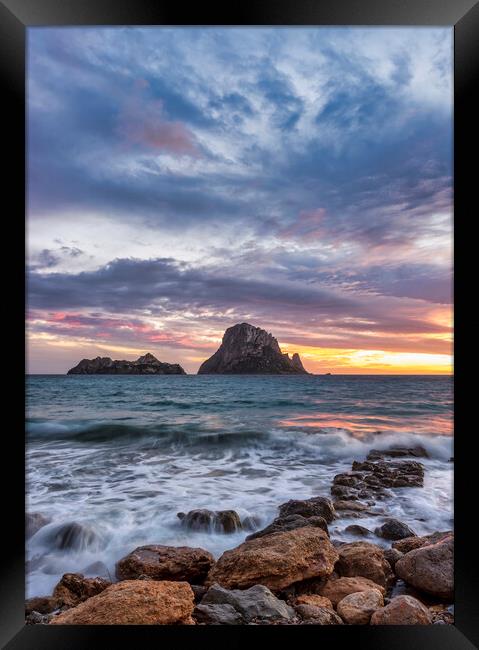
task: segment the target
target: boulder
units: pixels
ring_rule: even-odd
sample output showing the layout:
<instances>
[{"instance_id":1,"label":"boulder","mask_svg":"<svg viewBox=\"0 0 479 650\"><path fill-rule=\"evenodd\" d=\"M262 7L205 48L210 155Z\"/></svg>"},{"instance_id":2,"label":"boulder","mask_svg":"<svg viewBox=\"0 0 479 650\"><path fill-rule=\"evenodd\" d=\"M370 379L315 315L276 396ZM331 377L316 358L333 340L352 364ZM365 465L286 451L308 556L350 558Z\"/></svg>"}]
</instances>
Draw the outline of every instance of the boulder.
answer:
<instances>
[{"instance_id":1,"label":"boulder","mask_svg":"<svg viewBox=\"0 0 479 650\"><path fill-rule=\"evenodd\" d=\"M394 570L396 562L402 557L403 557L403 553L402 553L396 549L392 548L390 549L386 549L384 552L384 556L385 558L389 563L392 569Z\"/></svg>"},{"instance_id":2,"label":"boulder","mask_svg":"<svg viewBox=\"0 0 479 650\"><path fill-rule=\"evenodd\" d=\"M285 517L291 515L300 515L306 518L318 516L325 519L327 523L331 523L334 519L335 513L334 507L331 500L325 497L316 497L306 500L291 500L279 506L279 511L280 517Z\"/></svg>"},{"instance_id":3,"label":"boulder","mask_svg":"<svg viewBox=\"0 0 479 650\"><path fill-rule=\"evenodd\" d=\"M237 512L233 510L213 511L206 509L196 509L186 513L181 512L177 514L183 526L189 530L198 531L232 533L242 529L242 524L239 516Z\"/></svg>"},{"instance_id":4,"label":"boulder","mask_svg":"<svg viewBox=\"0 0 479 650\"><path fill-rule=\"evenodd\" d=\"M48 614L60 608L61 605L56 598L52 597L33 597L25 601L25 614L28 615L33 612L37 612L39 614Z\"/></svg>"},{"instance_id":5,"label":"boulder","mask_svg":"<svg viewBox=\"0 0 479 650\"><path fill-rule=\"evenodd\" d=\"M54 615L50 614L43 615L37 611L31 611L25 618L25 625L29 625L48 624Z\"/></svg>"},{"instance_id":6,"label":"boulder","mask_svg":"<svg viewBox=\"0 0 479 650\"><path fill-rule=\"evenodd\" d=\"M402 595L394 598L385 607L374 612L370 620L371 625L427 625L432 623L432 616L428 610L419 600L407 595Z\"/></svg>"},{"instance_id":7,"label":"boulder","mask_svg":"<svg viewBox=\"0 0 479 650\"><path fill-rule=\"evenodd\" d=\"M337 606L337 612L346 623L353 625L365 625L369 624L372 614L378 609L384 606L383 595L376 589L372 589L350 594L341 600Z\"/></svg>"},{"instance_id":8,"label":"boulder","mask_svg":"<svg viewBox=\"0 0 479 650\"><path fill-rule=\"evenodd\" d=\"M381 526L375 529L375 533L380 537L391 540L398 540L416 536L416 533L404 523L394 518L388 518Z\"/></svg>"},{"instance_id":9,"label":"boulder","mask_svg":"<svg viewBox=\"0 0 479 650\"><path fill-rule=\"evenodd\" d=\"M291 515L280 516L273 520L273 522L264 528L247 536L246 539L247 541L277 532L283 532L307 526L311 526L320 528L329 534L327 524L325 518L318 516L306 517L296 514Z\"/></svg>"},{"instance_id":10,"label":"boulder","mask_svg":"<svg viewBox=\"0 0 479 650\"><path fill-rule=\"evenodd\" d=\"M53 547L60 550L74 550L79 551L89 549L98 549L104 546L104 541L90 525L81 523L75 522L71 522L61 525L48 532L48 538Z\"/></svg>"},{"instance_id":11,"label":"boulder","mask_svg":"<svg viewBox=\"0 0 479 650\"><path fill-rule=\"evenodd\" d=\"M252 621L265 620L271 621L282 619L292 619L294 616L294 610L283 601L279 599L264 585L258 584L244 590L231 590L225 589L218 584L213 584L208 591L202 600L201 605L223 605L227 604L233 607L243 618L247 623Z\"/></svg>"},{"instance_id":12,"label":"boulder","mask_svg":"<svg viewBox=\"0 0 479 650\"><path fill-rule=\"evenodd\" d=\"M365 536L369 536L372 532L370 530L364 527L359 525L353 524L354 525L350 525L345 528L345 532L353 535L365 537Z\"/></svg>"},{"instance_id":13,"label":"boulder","mask_svg":"<svg viewBox=\"0 0 479 650\"><path fill-rule=\"evenodd\" d=\"M352 468L353 472L361 472L364 474L363 481L369 485L375 487L391 488L404 487L422 487L424 478L424 467L419 461L367 461L361 462L357 461L353 461Z\"/></svg>"},{"instance_id":14,"label":"boulder","mask_svg":"<svg viewBox=\"0 0 479 650\"><path fill-rule=\"evenodd\" d=\"M333 605L330 599L325 597L318 594L300 594L294 598L293 604L294 606L301 605L313 605L311 606L333 609Z\"/></svg>"},{"instance_id":15,"label":"boulder","mask_svg":"<svg viewBox=\"0 0 479 650\"><path fill-rule=\"evenodd\" d=\"M342 619L331 609L309 605L300 605L295 609L302 620L301 624L322 625L342 625L343 623Z\"/></svg>"},{"instance_id":16,"label":"boulder","mask_svg":"<svg viewBox=\"0 0 479 650\"><path fill-rule=\"evenodd\" d=\"M25 513L25 535L27 540L34 535L41 528L50 523L51 519L45 516L40 513Z\"/></svg>"},{"instance_id":17,"label":"boulder","mask_svg":"<svg viewBox=\"0 0 479 650\"><path fill-rule=\"evenodd\" d=\"M412 550L425 546L433 544L452 535L452 531L446 531L442 532L436 532L429 535L419 537L417 536L410 537L397 541L392 544L393 548L403 553L407 553Z\"/></svg>"},{"instance_id":18,"label":"boulder","mask_svg":"<svg viewBox=\"0 0 479 650\"><path fill-rule=\"evenodd\" d=\"M162 546L164 545L148 545L137 548L116 563L116 575L121 580L132 580L137 579L141 576L147 576L155 580L185 581L194 584L202 584L209 571L214 564L214 559L211 553L201 548Z\"/></svg>"},{"instance_id":19,"label":"boulder","mask_svg":"<svg viewBox=\"0 0 479 650\"><path fill-rule=\"evenodd\" d=\"M193 617L197 624L220 625L239 625L245 623L243 616L231 605L227 603L217 604L201 604L197 605L193 613Z\"/></svg>"},{"instance_id":20,"label":"boulder","mask_svg":"<svg viewBox=\"0 0 479 650\"><path fill-rule=\"evenodd\" d=\"M337 606L340 601L350 594L375 589L384 596L385 592L384 588L368 578L360 577L341 577L334 579L328 579L324 585L319 590L320 595L327 597L332 602L333 606Z\"/></svg>"},{"instance_id":21,"label":"boulder","mask_svg":"<svg viewBox=\"0 0 479 650\"><path fill-rule=\"evenodd\" d=\"M344 500L338 499L333 502L334 507L336 511L356 511L360 512L364 511L368 509L368 505L362 503L358 501L353 500L347 501L349 500Z\"/></svg>"},{"instance_id":22,"label":"boulder","mask_svg":"<svg viewBox=\"0 0 479 650\"><path fill-rule=\"evenodd\" d=\"M344 544L338 548L339 554L339 559L335 567L340 576L347 577L361 577L368 578L383 587L386 587L388 583L393 577L391 567L385 558L383 549L373 544L364 541Z\"/></svg>"},{"instance_id":23,"label":"boulder","mask_svg":"<svg viewBox=\"0 0 479 650\"><path fill-rule=\"evenodd\" d=\"M63 575L61 579L54 588L52 596L59 604L60 607L74 607L87 599L100 593L112 584L108 579L98 577L94 578L85 578L82 574L68 573Z\"/></svg>"},{"instance_id":24,"label":"boulder","mask_svg":"<svg viewBox=\"0 0 479 650\"><path fill-rule=\"evenodd\" d=\"M193 593L189 584L185 582L127 580L110 586L99 594L60 614L50 621L50 625L174 625L194 624L191 616L194 607Z\"/></svg>"},{"instance_id":25,"label":"boulder","mask_svg":"<svg viewBox=\"0 0 479 650\"><path fill-rule=\"evenodd\" d=\"M228 589L244 589L260 583L278 592L296 582L310 578L326 576L332 573L338 554L324 531L315 527L303 527L291 531L275 533L247 541L235 548L224 553L210 571L205 584L211 585L216 582Z\"/></svg>"},{"instance_id":26,"label":"boulder","mask_svg":"<svg viewBox=\"0 0 479 650\"><path fill-rule=\"evenodd\" d=\"M396 574L406 582L419 590L445 600L452 600L454 596L453 537L450 536L434 544L424 546L408 552L396 562L395 569Z\"/></svg>"}]
</instances>

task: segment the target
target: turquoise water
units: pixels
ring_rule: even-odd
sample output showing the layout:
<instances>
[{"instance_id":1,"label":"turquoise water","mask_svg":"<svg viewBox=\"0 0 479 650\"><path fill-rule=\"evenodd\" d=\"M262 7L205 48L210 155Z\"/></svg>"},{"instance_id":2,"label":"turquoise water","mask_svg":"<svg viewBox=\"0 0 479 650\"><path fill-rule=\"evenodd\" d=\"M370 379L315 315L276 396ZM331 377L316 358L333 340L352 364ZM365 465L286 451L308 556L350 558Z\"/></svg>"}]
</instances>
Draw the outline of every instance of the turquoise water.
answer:
<instances>
[{"instance_id":1,"label":"turquoise water","mask_svg":"<svg viewBox=\"0 0 479 650\"><path fill-rule=\"evenodd\" d=\"M247 533L224 534L188 532L180 528L176 513L200 507L237 510L242 515L257 515L265 525L274 518L277 506L288 499L328 494L333 475L349 468L353 459L363 459L371 448L385 448L393 444L422 444L427 450L425 488L404 488L380 506L390 516L397 516L420 534L452 527L452 407L452 379L448 377L340 376L44 376L27 377L27 509L51 517L51 523L31 538L27 544L29 595L48 593L64 571L83 571L93 562L101 561L111 573L118 558L139 544L156 543L202 546L217 555L241 542ZM51 534L59 525L75 521L94 530L96 542L74 551L52 549ZM343 528L354 521L336 520L330 528L332 537L349 539ZM360 522L370 528L378 525L380 515Z\"/></svg>"}]
</instances>

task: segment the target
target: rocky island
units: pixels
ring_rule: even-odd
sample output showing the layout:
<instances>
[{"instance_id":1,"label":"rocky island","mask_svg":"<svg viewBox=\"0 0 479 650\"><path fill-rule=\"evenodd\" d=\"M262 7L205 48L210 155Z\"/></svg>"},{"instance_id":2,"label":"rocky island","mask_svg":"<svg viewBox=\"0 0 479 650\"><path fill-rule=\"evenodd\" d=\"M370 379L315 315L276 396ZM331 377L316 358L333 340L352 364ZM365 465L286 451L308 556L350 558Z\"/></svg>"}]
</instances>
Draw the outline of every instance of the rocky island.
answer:
<instances>
[{"instance_id":1,"label":"rocky island","mask_svg":"<svg viewBox=\"0 0 479 650\"><path fill-rule=\"evenodd\" d=\"M291 359L287 353L282 353L276 338L264 330L246 323L241 323L228 328L224 334L221 345L215 353L200 366L197 374L309 374L303 366L299 354L294 353Z\"/></svg>"},{"instance_id":2,"label":"rocky island","mask_svg":"<svg viewBox=\"0 0 479 650\"><path fill-rule=\"evenodd\" d=\"M185 375L186 373L182 367L178 364L171 364L159 361L154 355L148 353L140 357L136 361L118 360L113 360L108 357L97 357L94 359L84 359L78 363L78 365L68 370L67 374L103 374L108 375L112 374L129 375L150 375L154 374L161 375Z\"/></svg>"}]
</instances>

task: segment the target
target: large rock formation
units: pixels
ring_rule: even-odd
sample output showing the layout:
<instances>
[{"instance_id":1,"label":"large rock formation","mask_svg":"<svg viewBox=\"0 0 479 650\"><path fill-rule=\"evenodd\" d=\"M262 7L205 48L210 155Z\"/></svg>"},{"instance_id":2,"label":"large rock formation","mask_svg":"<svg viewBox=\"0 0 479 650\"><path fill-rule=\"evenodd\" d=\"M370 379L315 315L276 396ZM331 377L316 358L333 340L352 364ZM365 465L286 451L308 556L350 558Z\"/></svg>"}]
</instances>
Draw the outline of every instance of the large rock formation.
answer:
<instances>
[{"instance_id":1,"label":"large rock formation","mask_svg":"<svg viewBox=\"0 0 479 650\"><path fill-rule=\"evenodd\" d=\"M339 556L324 530L314 527L304 527L285 532L272 533L263 537L247 541L235 548L224 552L210 571L206 581L207 586L217 583L227 589L245 589L258 584L264 585L273 591L280 591L297 582L311 578L327 577L332 573Z\"/></svg>"},{"instance_id":2,"label":"large rock formation","mask_svg":"<svg viewBox=\"0 0 479 650\"><path fill-rule=\"evenodd\" d=\"M121 580L132 580L137 579L141 576L147 576L155 580L183 581L195 584L201 584L214 564L214 557L207 551L200 548L166 546L162 545L148 545L139 547L119 561L116 566L117 577Z\"/></svg>"},{"instance_id":3,"label":"large rock formation","mask_svg":"<svg viewBox=\"0 0 479 650\"><path fill-rule=\"evenodd\" d=\"M299 356L296 352L291 359L288 354L283 354L276 339L269 333L264 330L246 323L240 323L226 330L220 348L200 366L198 374L308 374L303 366Z\"/></svg>"},{"instance_id":4,"label":"large rock formation","mask_svg":"<svg viewBox=\"0 0 479 650\"><path fill-rule=\"evenodd\" d=\"M148 375L154 374L167 375L174 374L185 375L186 373L182 367L178 364L172 364L161 362L151 354L148 353L140 357L135 361L119 360L113 360L108 357L97 357L94 359L84 359L76 366L68 370L67 374L95 374Z\"/></svg>"},{"instance_id":5,"label":"large rock formation","mask_svg":"<svg viewBox=\"0 0 479 650\"><path fill-rule=\"evenodd\" d=\"M96 595L53 618L50 623L54 625L171 625L175 624L182 625L195 624L191 616L194 606L194 597L190 585L185 582L151 581L140 580L127 580L113 585Z\"/></svg>"}]
</instances>

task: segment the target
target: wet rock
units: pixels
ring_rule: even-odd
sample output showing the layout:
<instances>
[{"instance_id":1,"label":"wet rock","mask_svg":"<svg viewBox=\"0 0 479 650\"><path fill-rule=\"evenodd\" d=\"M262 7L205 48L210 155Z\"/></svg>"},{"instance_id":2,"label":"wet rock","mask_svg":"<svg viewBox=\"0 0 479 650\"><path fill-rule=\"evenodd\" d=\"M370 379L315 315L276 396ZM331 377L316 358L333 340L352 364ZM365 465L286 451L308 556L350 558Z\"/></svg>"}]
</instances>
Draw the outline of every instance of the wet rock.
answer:
<instances>
[{"instance_id":1,"label":"wet rock","mask_svg":"<svg viewBox=\"0 0 479 650\"><path fill-rule=\"evenodd\" d=\"M402 553L396 549L392 548L390 549L386 549L384 552L384 556L385 558L389 563L392 569L394 570L395 565L398 560L403 556L403 553Z\"/></svg>"},{"instance_id":2,"label":"wet rock","mask_svg":"<svg viewBox=\"0 0 479 650\"><path fill-rule=\"evenodd\" d=\"M26 538L28 539L33 536L36 532L49 523L50 523L51 519L45 516L40 513L25 513L25 530Z\"/></svg>"},{"instance_id":3,"label":"wet rock","mask_svg":"<svg viewBox=\"0 0 479 650\"><path fill-rule=\"evenodd\" d=\"M388 488L409 487L422 487L424 479L424 466L420 463L416 461L367 461L361 462L357 461L353 461L352 468L354 472L365 472L364 482L372 486Z\"/></svg>"},{"instance_id":4,"label":"wet rock","mask_svg":"<svg viewBox=\"0 0 479 650\"><path fill-rule=\"evenodd\" d=\"M25 621L25 625L29 625L48 624L53 616L52 614L43 615L37 611L32 611L26 616Z\"/></svg>"},{"instance_id":5,"label":"wet rock","mask_svg":"<svg viewBox=\"0 0 479 650\"><path fill-rule=\"evenodd\" d=\"M41 615L48 614L58 609L61 605L56 598L49 596L51 597L35 597L25 600L25 614L28 615L34 612L41 614Z\"/></svg>"},{"instance_id":6,"label":"wet rock","mask_svg":"<svg viewBox=\"0 0 479 650\"><path fill-rule=\"evenodd\" d=\"M345 532L351 534L364 537L364 536L368 536L372 533L371 532L370 530L362 526L353 524L354 525L350 525L345 528Z\"/></svg>"},{"instance_id":7,"label":"wet rock","mask_svg":"<svg viewBox=\"0 0 479 650\"><path fill-rule=\"evenodd\" d=\"M121 580L134 580L143 574L157 580L185 581L194 584L202 584L209 571L214 564L214 559L211 553L201 548L179 547L156 545L148 545L137 548L119 561L116 565L116 575Z\"/></svg>"},{"instance_id":8,"label":"wet rock","mask_svg":"<svg viewBox=\"0 0 479 650\"><path fill-rule=\"evenodd\" d=\"M189 584L185 582L155 581L141 581L133 580L113 584L99 594L56 616L51 620L50 625L173 625L194 624L191 616L194 606L193 593Z\"/></svg>"},{"instance_id":9,"label":"wet rock","mask_svg":"<svg viewBox=\"0 0 479 650\"><path fill-rule=\"evenodd\" d=\"M52 596L59 604L60 607L73 607L93 596L101 592L111 585L110 581L106 579L98 577L94 578L85 578L82 574L68 573L63 575L61 579L54 588Z\"/></svg>"},{"instance_id":10,"label":"wet rock","mask_svg":"<svg viewBox=\"0 0 479 650\"><path fill-rule=\"evenodd\" d=\"M335 515L334 507L331 500L325 497L315 497L307 500L291 500L279 506L279 513L281 517L285 517L289 515L300 515L307 518L318 516L324 518L327 523L331 523Z\"/></svg>"},{"instance_id":11,"label":"wet rock","mask_svg":"<svg viewBox=\"0 0 479 650\"><path fill-rule=\"evenodd\" d=\"M320 594L326 597L332 602L333 606L337 606L340 601L350 594L375 589L384 596L385 592L384 588L368 578L360 577L341 577L334 579L328 579L324 585L320 589Z\"/></svg>"},{"instance_id":12,"label":"wet rock","mask_svg":"<svg viewBox=\"0 0 479 650\"><path fill-rule=\"evenodd\" d=\"M407 553L412 550L425 546L433 544L446 538L452 535L452 531L446 531L442 532L436 532L429 535L419 537L415 536L396 541L392 545L393 548L403 553Z\"/></svg>"},{"instance_id":13,"label":"wet rock","mask_svg":"<svg viewBox=\"0 0 479 650\"><path fill-rule=\"evenodd\" d=\"M396 447L383 450L372 449L367 456L367 460L381 460L387 457L404 457L408 456L429 458L429 455L424 447L420 445L418 445L411 447Z\"/></svg>"},{"instance_id":14,"label":"wet rock","mask_svg":"<svg viewBox=\"0 0 479 650\"><path fill-rule=\"evenodd\" d=\"M418 600L411 596L403 595L392 599L390 603L383 608L376 611L372 616L370 621L372 625L427 625L432 623L432 616L426 607Z\"/></svg>"},{"instance_id":15,"label":"wet rock","mask_svg":"<svg viewBox=\"0 0 479 650\"><path fill-rule=\"evenodd\" d=\"M206 509L198 509L185 513L181 512L177 514L183 526L189 530L196 531L214 532L233 533L242 529L242 524L239 516L237 512L233 510L217 511L213 511Z\"/></svg>"},{"instance_id":16,"label":"wet rock","mask_svg":"<svg viewBox=\"0 0 479 650\"><path fill-rule=\"evenodd\" d=\"M380 537L391 540L398 540L410 537L416 536L416 533L404 523L396 519L389 518L379 527L375 529L375 533Z\"/></svg>"},{"instance_id":17,"label":"wet rock","mask_svg":"<svg viewBox=\"0 0 479 650\"><path fill-rule=\"evenodd\" d=\"M310 578L326 576L332 573L338 554L324 531L315 527L304 527L290 531L275 533L247 541L235 548L224 553L210 571L205 584L210 585L216 582L228 589L244 589L261 583L274 591L279 591L296 582Z\"/></svg>"},{"instance_id":18,"label":"wet rock","mask_svg":"<svg viewBox=\"0 0 479 650\"><path fill-rule=\"evenodd\" d=\"M372 614L384 605L382 594L376 589L372 589L350 594L341 600L337 606L337 612L346 623L353 625L365 625L369 624Z\"/></svg>"},{"instance_id":19,"label":"wet rock","mask_svg":"<svg viewBox=\"0 0 479 650\"><path fill-rule=\"evenodd\" d=\"M393 578L393 574L390 565L385 559L383 549L376 545L363 541L344 544L338 548L339 555L339 559L334 569L343 577L361 577L368 578L385 588Z\"/></svg>"},{"instance_id":20,"label":"wet rock","mask_svg":"<svg viewBox=\"0 0 479 650\"><path fill-rule=\"evenodd\" d=\"M342 620L333 610L326 608L307 605L301 605L296 608L297 613L302 619L301 624L322 625L342 625L344 624Z\"/></svg>"},{"instance_id":21,"label":"wet rock","mask_svg":"<svg viewBox=\"0 0 479 650\"><path fill-rule=\"evenodd\" d=\"M250 515L244 518L241 522L243 530L252 531L256 531L261 524L261 520L258 516Z\"/></svg>"},{"instance_id":22,"label":"wet rock","mask_svg":"<svg viewBox=\"0 0 479 650\"><path fill-rule=\"evenodd\" d=\"M396 574L406 582L419 590L445 600L452 600L454 596L453 536L449 536L441 541L410 551L397 561L395 568Z\"/></svg>"},{"instance_id":23,"label":"wet rock","mask_svg":"<svg viewBox=\"0 0 479 650\"><path fill-rule=\"evenodd\" d=\"M223 604L201 604L197 605L193 613L193 617L197 624L218 625L240 625L245 623L244 619L240 613L230 604L225 603Z\"/></svg>"},{"instance_id":24,"label":"wet rock","mask_svg":"<svg viewBox=\"0 0 479 650\"><path fill-rule=\"evenodd\" d=\"M277 517L273 522L263 529L247 536L246 541L268 535L272 533L289 531L298 528L310 526L321 528L323 530L329 535L328 528L325 518L319 516L307 517L296 514L291 515Z\"/></svg>"},{"instance_id":25,"label":"wet rock","mask_svg":"<svg viewBox=\"0 0 479 650\"><path fill-rule=\"evenodd\" d=\"M252 621L265 620L271 621L281 619L292 619L294 616L294 610L283 601L279 599L266 587L260 584L255 585L245 590L231 590L225 589L218 584L212 585L203 599L201 605L222 605L227 604L232 606L244 619L247 623Z\"/></svg>"},{"instance_id":26,"label":"wet rock","mask_svg":"<svg viewBox=\"0 0 479 650\"><path fill-rule=\"evenodd\" d=\"M350 500L352 501L344 500L336 500L333 504L336 511L359 511L359 512L368 510L368 505L362 503L358 501ZM345 513L341 512L339 513L342 515Z\"/></svg>"},{"instance_id":27,"label":"wet rock","mask_svg":"<svg viewBox=\"0 0 479 650\"><path fill-rule=\"evenodd\" d=\"M293 599L292 603L294 606L301 605L313 605L311 606L333 609L332 602L327 598L323 596L316 594L300 594Z\"/></svg>"},{"instance_id":28,"label":"wet rock","mask_svg":"<svg viewBox=\"0 0 479 650\"><path fill-rule=\"evenodd\" d=\"M51 543L56 549L65 550L85 550L91 548L101 548L104 544L102 538L88 525L75 522L71 522L62 525L49 532L49 538Z\"/></svg>"},{"instance_id":29,"label":"wet rock","mask_svg":"<svg viewBox=\"0 0 479 650\"><path fill-rule=\"evenodd\" d=\"M100 561L96 561L86 566L82 571L82 573L92 577L102 577L107 578L111 580L111 576L107 566L104 562Z\"/></svg>"}]
</instances>

